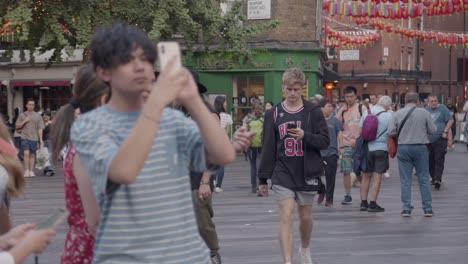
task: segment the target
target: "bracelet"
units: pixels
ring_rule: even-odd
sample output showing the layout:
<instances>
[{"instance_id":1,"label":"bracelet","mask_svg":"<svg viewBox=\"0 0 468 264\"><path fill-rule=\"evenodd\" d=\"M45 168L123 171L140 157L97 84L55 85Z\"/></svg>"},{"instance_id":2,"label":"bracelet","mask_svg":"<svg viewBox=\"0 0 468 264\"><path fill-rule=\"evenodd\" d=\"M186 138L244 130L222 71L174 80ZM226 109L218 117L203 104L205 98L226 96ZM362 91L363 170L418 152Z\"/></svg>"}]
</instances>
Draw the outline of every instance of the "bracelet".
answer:
<instances>
[{"instance_id":1,"label":"bracelet","mask_svg":"<svg viewBox=\"0 0 468 264\"><path fill-rule=\"evenodd\" d=\"M160 120L156 119L153 118L148 115L143 111L141 111L141 115L147 119L150 119L148 120L155 122L153 123L159 124L160 122Z\"/></svg>"},{"instance_id":2,"label":"bracelet","mask_svg":"<svg viewBox=\"0 0 468 264\"><path fill-rule=\"evenodd\" d=\"M200 185L209 185L210 183L210 181L204 182L203 179L200 183Z\"/></svg>"}]
</instances>

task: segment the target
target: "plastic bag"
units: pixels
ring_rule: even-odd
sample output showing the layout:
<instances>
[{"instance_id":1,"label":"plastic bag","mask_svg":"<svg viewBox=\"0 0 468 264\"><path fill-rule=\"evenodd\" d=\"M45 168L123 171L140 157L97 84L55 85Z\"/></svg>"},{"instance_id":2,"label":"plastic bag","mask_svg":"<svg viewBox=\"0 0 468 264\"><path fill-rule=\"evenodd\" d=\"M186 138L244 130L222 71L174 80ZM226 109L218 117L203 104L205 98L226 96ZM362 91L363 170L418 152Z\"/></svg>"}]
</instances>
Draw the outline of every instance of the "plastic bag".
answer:
<instances>
[{"instance_id":1,"label":"plastic bag","mask_svg":"<svg viewBox=\"0 0 468 264\"><path fill-rule=\"evenodd\" d=\"M47 166L50 166L49 155L48 149L44 147L38 150L36 154L36 168L40 170L44 170Z\"/></svg>"}]
</instances>

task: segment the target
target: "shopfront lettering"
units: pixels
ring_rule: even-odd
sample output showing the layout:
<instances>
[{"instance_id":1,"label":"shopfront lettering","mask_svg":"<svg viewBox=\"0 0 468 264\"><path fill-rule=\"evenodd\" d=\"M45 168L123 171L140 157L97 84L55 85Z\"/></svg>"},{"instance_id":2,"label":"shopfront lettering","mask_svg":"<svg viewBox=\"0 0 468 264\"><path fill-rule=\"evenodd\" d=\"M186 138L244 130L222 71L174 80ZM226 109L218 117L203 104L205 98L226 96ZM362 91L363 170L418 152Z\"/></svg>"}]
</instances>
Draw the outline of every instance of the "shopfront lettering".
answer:
<instances>
[{"instance_id":1,"label":"shopfront lettering","mask_svg":"<svg viewBox=\"0 0 468 264\"><path fill-rule=\"evenodd\" d=\"M245 64L239 65L235 64L232 60L227 59L223 60L216 60L200 59L198 62L198 68L200 69L211 70L232 69L236 68L243 69L253 68L266 69L273 68L273 62L255 62L252 64Z\"/></svg>"},{"instance_id":2,"label":"shopfront lettering","mask_svg":"<svg viewBox=\"0 0 468 264\"><path fill-rule=\"evenodd\" d=\"M299 61L297 62L290 57L286 57L284 60L284 65L288 67L288 68L295 67L301 67L304 69L311 69L311 61L307 58L305 58L301 61Z\"/></svg>"}]
</instances>

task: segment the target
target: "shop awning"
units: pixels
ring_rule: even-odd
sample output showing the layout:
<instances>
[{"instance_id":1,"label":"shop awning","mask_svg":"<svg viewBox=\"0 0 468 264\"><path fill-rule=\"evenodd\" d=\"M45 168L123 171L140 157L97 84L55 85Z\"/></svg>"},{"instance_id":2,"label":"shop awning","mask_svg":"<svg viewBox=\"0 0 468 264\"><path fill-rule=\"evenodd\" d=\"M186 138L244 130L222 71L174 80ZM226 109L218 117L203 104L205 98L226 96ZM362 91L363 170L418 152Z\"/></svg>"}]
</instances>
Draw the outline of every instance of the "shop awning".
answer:
<instances>
[{"instance_id":1,"label":"shop awning","mask_svg":"<svg viewBox=\"0 0 468 264\"><path fill-rule=\"evenodd\" d=\"M42 80L40 81L10 81L10 86L69 86L71 85L71 81L69 80Z\"/></svg>"}]
</instances>

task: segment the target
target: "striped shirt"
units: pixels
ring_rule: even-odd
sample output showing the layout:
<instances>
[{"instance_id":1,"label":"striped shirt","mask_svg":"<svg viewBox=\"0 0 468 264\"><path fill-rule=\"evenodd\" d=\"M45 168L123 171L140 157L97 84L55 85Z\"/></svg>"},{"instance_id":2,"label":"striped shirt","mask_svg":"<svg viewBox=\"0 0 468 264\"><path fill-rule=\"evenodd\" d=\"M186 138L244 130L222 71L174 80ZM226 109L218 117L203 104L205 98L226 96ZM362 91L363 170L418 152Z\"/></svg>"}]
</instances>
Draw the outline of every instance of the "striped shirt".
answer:
<instances>
[{"instance_id":1,"label":"striped shirt","mask_svg":"<svg viewBox=\"0 0 468 264\"><path fill-rule=\"evenodd\" d=\"M72 127L71 138L73 144L92 180L95 193L101 208L101 220L96 238L94 263L209 263L209 251L199 235L194 214L188 175L189 166L198 171L205 171L204 149L199 131L195 123L184 117L182 113L171 109L165 109L162 114L160 127L144 166L134 182L127 185L120 185L116 191L106 195L107 176L110 164L119 147L127 137L139 116L138 112L119 112L103 106L78 118Z\"/></svg>"},{"instance_id":2,"label":"striped shirt","mask_svg":"<svg viewBox=\"0 0 468 264\"><path fill-rule=\"evenodd\" d=\"M232 115L226 114L228 113L221 112L220 115L220 124L223 129L224 129L228 126L233 124L233 120L231 116Z\"/></svg>"}]
</instances>

